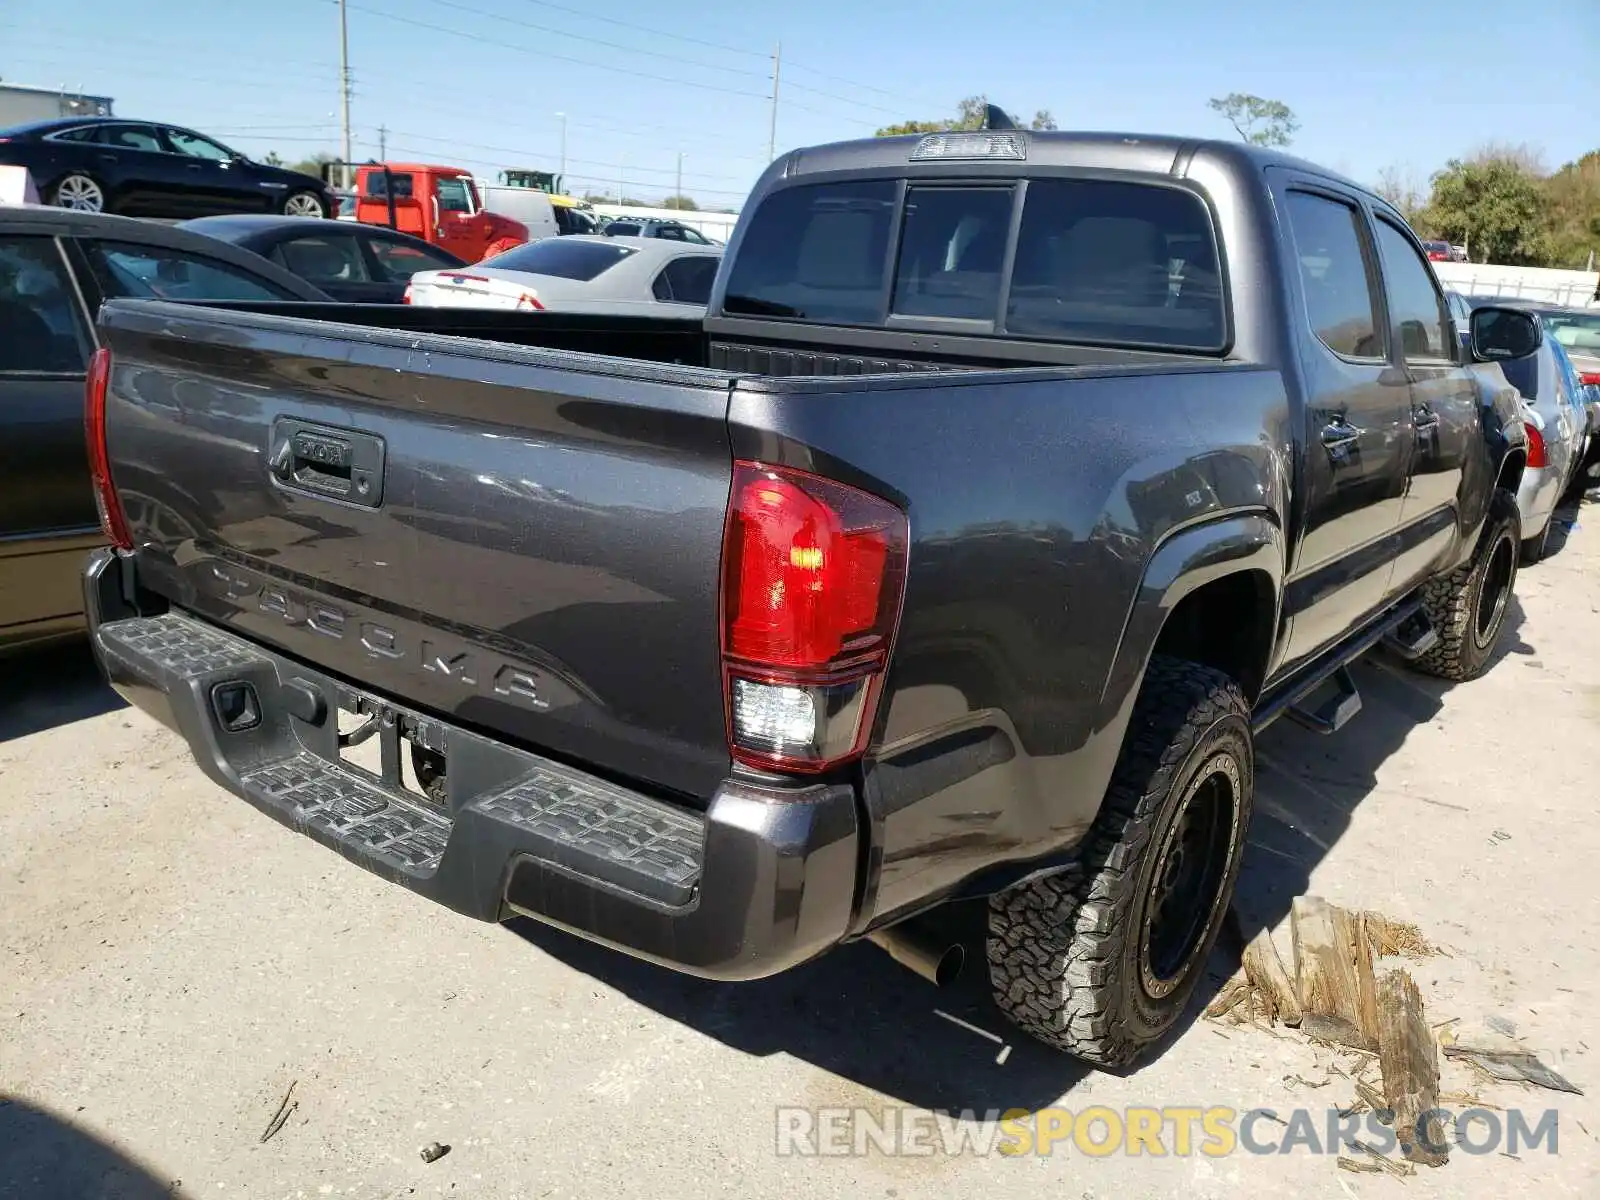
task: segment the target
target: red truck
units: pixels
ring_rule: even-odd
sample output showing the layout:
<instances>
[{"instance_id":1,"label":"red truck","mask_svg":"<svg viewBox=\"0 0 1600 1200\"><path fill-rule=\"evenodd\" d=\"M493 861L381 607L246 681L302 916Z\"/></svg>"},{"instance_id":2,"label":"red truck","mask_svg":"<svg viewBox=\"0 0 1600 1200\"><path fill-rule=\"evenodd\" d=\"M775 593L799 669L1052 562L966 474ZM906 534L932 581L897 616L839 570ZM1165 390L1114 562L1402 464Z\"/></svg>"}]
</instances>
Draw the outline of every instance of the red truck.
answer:
<instances>
[{"instance_id":1,"label":"red truck","mask_svg":"<svg viewBox=\"0 0 1600 1200\"><path fill-rule=\"evenodd\" d=\"M451 252L467 262L477 262L530 240L526 225L485 209L471 174L463 168L413 163L365 163L357 165L355 217L358 222L387 226L418 237Z\"/></svg>"}]
</instances>

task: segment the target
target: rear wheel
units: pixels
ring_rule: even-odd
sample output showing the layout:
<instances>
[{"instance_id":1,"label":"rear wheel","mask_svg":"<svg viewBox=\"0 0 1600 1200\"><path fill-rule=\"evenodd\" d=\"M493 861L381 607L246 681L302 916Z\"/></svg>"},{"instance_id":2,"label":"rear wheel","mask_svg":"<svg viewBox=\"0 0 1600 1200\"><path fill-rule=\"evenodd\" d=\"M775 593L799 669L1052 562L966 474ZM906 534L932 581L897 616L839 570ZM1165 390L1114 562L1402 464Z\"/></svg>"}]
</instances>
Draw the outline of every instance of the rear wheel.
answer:
<instances>
[{"instance_id":1,"label":"rear wheel","mask_svg":"<svg viewBox=\"0 0 1600 1200\"><path fill-rule=\"evenodd\" d=\"M318 218L324 218L328 215L322 198L312 191L297 191L289 195L284 202L283 211L285 215Z\"/></svg>"},{"instance_id":2,"label":"rear wheel","mask_svg":"<svg viewBox=\"0 0 1600 1200\"><path fill-rule=\"evenodd\" d=\"M1101 1066L1124 1066L1171 1031L1181 1017L1202 974L1233 894L1250 818L1253 794L1253 748L1248 704L1235 682L1213 668L1157 655L1150 664L1113 779L1079 861L1065 872L1017 885L991 898L987 947L994 1001L1023 1030L1053 1046Z\"/></svg>"},{"instance_id":3,"label":"rear wheel","mask_svg":"<svg viewBox=\"0 0 1600 1200\"><path fill-rule=\"evenodd\" d=\"M75 172L64 177L56 184L49 202L58 207L87 212L103 212L105 208L105 194L100 184L87 174Z\"/></svg>"},{"instance_id":4,"label":"rear wheel","mask_svg":"<svg viewBox=\"0 0 1600 1200\"><path fill-rule=\"evenodd\" d=\"M1422 602L1440 637L1435 646L1414 662L1421 671L1452 681L1464 681L1482 674L1502 633L1515 582L1521 547L1521 523L1515 501L1510 493L1498 488L1492 495L1488 519L1473 557L1464 565L1423 585Z\"/></svg>"}]
</instances>

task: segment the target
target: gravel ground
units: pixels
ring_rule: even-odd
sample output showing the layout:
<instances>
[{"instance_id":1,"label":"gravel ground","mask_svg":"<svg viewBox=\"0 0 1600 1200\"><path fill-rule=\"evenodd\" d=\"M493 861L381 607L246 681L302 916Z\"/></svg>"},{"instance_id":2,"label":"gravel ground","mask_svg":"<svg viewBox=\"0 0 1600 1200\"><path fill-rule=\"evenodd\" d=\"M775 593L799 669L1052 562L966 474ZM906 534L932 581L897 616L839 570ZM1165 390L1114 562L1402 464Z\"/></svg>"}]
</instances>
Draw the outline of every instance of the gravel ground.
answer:
<instances>
[{"instance_id":1,"label":"gravel ground","mask_svg":"<svg viewBox=\"0 0 1600 1200\"><path fill-rule=\"evenodd\" d=\"M1449 1165L1402 1180L1348 1172L1302 1146L1280 1153L1186 1154L1088 1156L1066 1141L1050 1155L948 1153L806 1158L778 1154L778 1106L859 1108L879 1122L922 1111L1157 1106L1312 1109L1318 1130L1354 1093L1299 1036L1197 1019L1154 1063L1124 1078L1092 1072L1014 1036L985 1002L980 967L947 993L933 990L870 947L852 947L779 979L736 987L706 984L644 966L538 926L482 926L435 908L288 831L204 780L179 741L104 690L81 646L9 661L0 673L0 1197L309 1196L625 1197L962 1195L1083 1197L1600 1195L1600 1080L1599 830L1593 816L1600 753L1600 520L1593 509L1545 564L1523 571L1502 655L1485 679L1453 689L1377 660L1358 667L1366 709L1338 738L1320 739L1283 722L1262 737L1257 817L1238 906L1246 932L1271 925L1286 956L1288 901L1303 891L1413 921L1449 954L1413 964L1433 1021L1499 1019L1591 1098L1476 1081L1449 1063L1443 1084L1504 1108L1558 1111L1558 1152L1453 1153ZM1276 1148L1286 1130L1266 1121L1254 1137ZM451 1149L431 1165L418 1152L432 1141ZM262 1141L292 1084L286 1121Z\"/></svg>"}]
</instances>

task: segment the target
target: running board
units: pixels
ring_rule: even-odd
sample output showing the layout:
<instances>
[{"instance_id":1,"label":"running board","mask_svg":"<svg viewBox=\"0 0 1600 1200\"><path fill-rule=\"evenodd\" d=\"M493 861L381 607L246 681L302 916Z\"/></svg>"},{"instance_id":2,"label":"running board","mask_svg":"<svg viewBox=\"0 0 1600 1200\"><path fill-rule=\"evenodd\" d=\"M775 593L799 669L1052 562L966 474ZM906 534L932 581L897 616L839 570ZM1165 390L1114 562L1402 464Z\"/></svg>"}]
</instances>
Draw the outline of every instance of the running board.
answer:
<instances>
[{"instance_id":1,"label":"running board","mask_svg":"<svg viewBox=\"0 0 1600 1200\"><path fill-rule=\"evenodd\" d=\"M1326 735L1336 733L1361 711L1362 703L1359 692L1347 666L1341 666L1328 678L1335 688L1335 693L1315 709L1309 709L1298 703L1290 706L1287 715L1298 724L1314 732Z\"/></svg>"},{"instance_id":2,"label":"running board","mask_svg":"<svg viewBox=\"0 0 1600 1200\"><path fill-rule=\"evenodd\" d=\"M1408 660L1416 660L1432 650L1439 643L1439 633L1425 611L1419 608L1417 612L1397 626L1385 637L1383 644L1394 653Z\"/></svg>"},{"instance_id":3,"label":"running board","mask_svg":"<svg viewBox=\"0 0 1600 1200\"><path fill-rule=\"evenodd\" d=\"M1251 722L1257 735L1281 717L1290 716L1301 724L1322 733L1334 733L1360 711L1360 697L1347 667L1380 643L1390 644L1393 636L1400 646L1415 648L1419 655L1432 646L1426 636L1437 634L1429 627L1426 635L1415 632L1418 619L1426 621L1419 598L1413 596L1392 607L1314 661L1270 689L1258 702ZM1336 696L1314 708L1308 707L1313 694L1321 691L1330 681L1336 685Z\"/></svg>"}]
</instances>

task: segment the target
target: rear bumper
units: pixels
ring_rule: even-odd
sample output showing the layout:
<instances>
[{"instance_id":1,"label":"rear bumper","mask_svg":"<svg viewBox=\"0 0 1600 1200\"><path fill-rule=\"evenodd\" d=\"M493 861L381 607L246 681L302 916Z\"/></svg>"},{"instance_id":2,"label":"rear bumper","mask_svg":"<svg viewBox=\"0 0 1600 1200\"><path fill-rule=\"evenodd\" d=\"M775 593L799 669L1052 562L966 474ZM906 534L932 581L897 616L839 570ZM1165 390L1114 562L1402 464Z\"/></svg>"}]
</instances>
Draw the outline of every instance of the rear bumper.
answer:
<instances>
[{"instance_id":1,"label":"rear bumper","mask_svg":"<svg viewBox=\"0 0 1600 1200\"><path fill-rule=\"evenodd\" d=\"M88 562L83 588L94 651L110 683L123 697L184 737L206 775L265 813L386 878L464 914L491 921L522 913L650 961L702 976L730 980L763 977L803 962L845 938L855 904L859 837L856 797L847 785L781 789L729 779L701 814L404 708L180 612L140 617L125 598L134 594L128 560L101 549ZM400 786L401 731L417 743L446 755L443 804L432 806ZM342 708L369 714L383 749L381 777L339 761L337 712ZM253 724L230 731L219 714L219 690L247 686L255 699Z\"/></svg>"}]
</instances>

